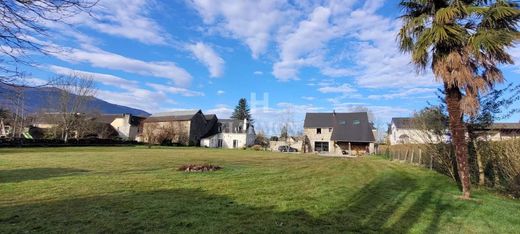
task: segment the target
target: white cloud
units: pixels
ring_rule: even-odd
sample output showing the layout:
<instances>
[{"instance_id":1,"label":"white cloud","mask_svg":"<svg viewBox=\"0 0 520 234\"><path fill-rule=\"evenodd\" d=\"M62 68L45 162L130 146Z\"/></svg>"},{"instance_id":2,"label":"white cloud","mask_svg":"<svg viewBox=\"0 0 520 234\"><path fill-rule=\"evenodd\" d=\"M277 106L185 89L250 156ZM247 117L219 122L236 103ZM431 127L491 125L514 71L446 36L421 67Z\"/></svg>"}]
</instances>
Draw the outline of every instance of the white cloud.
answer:
<instances>
[{"instance_id":1,"label":"white cloud","mask_svg":"<svg viewBox=\"0 0 520 234\"><path fill-rule=\"evenodd\" d=\"M52 54L62 60L67 61L72 63L83 62L89 63L93 67L103 68L115 70L120 70L131 73L147 76L151 76L169 79L179 86L188 86L192 78L192 76L187 71L182 68L178 67L175 63L167 61L153 61L151 62L125 57L121 55L105 51L94 47L84 49L68 48L61 52Z\"/></svg>"},{"instance_id":2,"label":"white cloud","mask_svg":"<svg viewBox=\"0 0 520 234\"><path fill-rule=\"evenodd\" d=\"M283 8L287 3L283 0L244 1L226 0L215 1L211 0L190 0L192 5L202 17L204 21L207 25L211 25L217 28L221 33L241 40L249 47L252 52L252 56L256 58L261 54L266 51L271 40L271 36L277 25L284 23L284 19L292 12Z\"/></svg>"},{"instance_id":3,"label":"white cloud","mask_svg":"<svg viewBox=\"0 0 520 234\"><path fill-rule=\"evenodd\" d=\"M520 73L520 48L519 46L515 46L517 47L510 48L508 52L510 53L513 58L513 59L515 62L515 64L509 66L513 67L513 71L516 73Z\"/></svg>"},{"instance_id":4,"label":"white cloud","mask_svg":"<svg viewBox=\"0 0 520 234\"><path fill-rule=\"evenodd\" d=\"M118 91L102 89L96 91L96 96L105 101L116 104L141 109L150 112L156 112L162 109L164 104L174 104L175 102L167 97L166 92L159 92L141 88L141 87L137 81L128 80L114 75L76 70L59 66L52 65L48 67L52 72L57 74L66 75L74 74L84 76L91 78L95 81L109 86L123 89L125 91ZM180 89L180 94L190 94L188 90ZM154 84L148 84L148 86L152 86Z\"/></svg>"},{"instance_id":5,"label":"white cloud","mask_svg":"<svg viewBox=\"0 0 520 234\"><path fill-rule=\"evenodd\" d=\"M315 97L309 96L302 96L301 98L308 101L312 101L316 99Z\"/></svg>"},{"instance_id":6,"label":"white cloud","mask_svg":"<svg viewBox=\"0 0 520 234\"><path fill-rule=\"evenodd\" d=\"M217 92L217 96L218 94L219 96L225 94L225 91L221 90L218 90Z\"/></svg>"},{"instance_id":7,"label":"white cloud","mask_svg":"<svg viewBox=\"0 0 520 234\"><path fill-rule=\"evenodd\" d=\"M432 97L436 96L434 94L437 90L433 88L413 88L411 89L410 89L398 92L394 92L387 94L369 95L367 98L375 100L379 100L384 99L386 100L400 98L405 98L413 96L414 99L419 98L417 95L431 94L425 97Z\"/></svg>"},{"instance_id":8,"label":"white cloud","mask_svg":"<svg viewBox=\"0 0 520 234\"><path fill-rule=\"evenodd\" d=\"M263 75L263 72L261 71L256 71L255 70L254 75Z\"/></svg>"},{"instance_id":9,"label":"white cloud","mask_svg":"<svg viewBox=\"0 0 520 234\"><path fill-rule=\"evenodd\" d=\"M288 80L297 79L297 75L298 69L305 66L309 66L313 64L323 64L322 54L319 53L325 46L327 41L334 37L334 33L329 24L329 18L331 15L331 10L328 8L319 6L315 8L311 15L305 20L300 22L296 30L284 37L280 37L280 60L273 65L273 75L281 80Z\"/></svg>"},{"instance_id":10,"label":"white cloud","mask_svg":"<svg viewBox=\"0 0 520 234\"><path fill-rule=\"evenodd\" d=\"M204 96L204 93L202 92L189 90L185 88L182 88L164 85L160 84L149 83L145 84L153 88L158 91L163 93L178 94L186 97L203 96Z\"/></svg>"},{"instance_id":11,"label":"white cloud","mask_svg":"<svg viewBox=\"0 0 520 234\"><path fill-rule=\"evenodd\" d=\"M233 113L233 109L229 106L225 104L219 104L214 107L215 108L209 109L204 111L204 113L209 114L216 114L219 119L225 119L230 118L231 114Z\"/></svg>"},{"instance_id":12,"label":"white cloud","mask_svg":"<svg viewBox=\"0 0 520 234\"><path fill-rule=\"evenodd\" d=\"M349 94L354 93L357 91L352 86L346 83L339 86L325 86L318 88L318 92L319 91L323 93L334 93Z\"/></svg>"},{"instance_id":13,"label":"white cloud","mask_svg":"<svg viewBox=\"0 0 520 234\"><path fill-rule=\"evenodd\" d=\"M200 42L186 46L194 55L199 61L208 67L211 77L218 77L222 76L225 62L211 47L201 42Z\"/></svg>"},{"instance_id":14,"label":"white cloud","mask_svg":"<svg viewBox=\"0 0 520 234\"><path fill-rule=\"evenodd\" d=\"M124 2L113 0L100 1L93 7L89 13L83 13L67 19L69 24L86 26L95 30L108 34L127 38L139 41L146 44L166 44L168 40L168 36L164 29L153 19L149 15L152 7L157 5L157 2L150 0L129 0Z\"/></svg>"},{"instance_id":15,"label":"white cloud","mask_svg":"<svg viewBox=\"0 0 520 234\"><path fill-rule=\"evenodd\" d=\"M172 103L172 100L168 100L168 97L162 93L157 92L144 89L132 89L125 92L102 90L97 90L96 96L108 102L144 110L150 113L156 112L162 108L165 103Z\"/></svg>"},{"instance_id":16,"label":"white cloud","mask_svg":"<svg viewBox=\"0 0 520 234\"><path fill-rule=\"evenodd\" d=\"M356 111L360 109L360 107L366 108L374 114L376 124L383 125L386 123L390 122L391 118L396 117L403 117L410 116L414 110L397 106L375 105L359 103L351 103L343 102L336 100L331 101L333 109L337 112L349 112Z\"/></svg>"},{"instance_id":17,"label":"white cloud","mask_svg":"<svg viewBox=\"0 0 520 234\"><path fill-rule=\"evenodd\" d=\"M99 82L103 84L125 89L132 89L137 87L138 82L125 79L117 76L106 74L90 72L85 71L75 70L69 68L58 66L52 65L48 68L53 72L60 75L77 75L82 76L93 79L95 81Z\"/></svg>"}]
</instances>

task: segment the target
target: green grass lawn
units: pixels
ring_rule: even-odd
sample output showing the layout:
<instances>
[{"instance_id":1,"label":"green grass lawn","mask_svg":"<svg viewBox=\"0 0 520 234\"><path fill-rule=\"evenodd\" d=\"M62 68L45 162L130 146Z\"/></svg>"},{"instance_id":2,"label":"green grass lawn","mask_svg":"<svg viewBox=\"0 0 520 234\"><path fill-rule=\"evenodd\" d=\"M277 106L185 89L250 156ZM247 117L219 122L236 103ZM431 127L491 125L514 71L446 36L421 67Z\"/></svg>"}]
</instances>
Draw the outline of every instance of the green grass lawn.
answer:
<instances>
[{"instance_id":1,"label":"green grass lawn","mask_svg":"<svg viewBox=\"0 0 520 234\"><path fill-rule=\"evenodd\" d=\"M174 148L152 149L127 147L93 148L60 148L0 149L0 233L25 232L132 232L214 233L299 232L323 233L351 232L476 233L520 233L520 202L482 190L475 190L473 201L462 201L456 198L459 194L458 187L446 177L427 170L378 158L342 159L303 155L237 150L213 150L190 148ZM222 166L223 170L207 173L188 173L175 171L181 164L210 163Z\"/></svg>"}]
</instances>

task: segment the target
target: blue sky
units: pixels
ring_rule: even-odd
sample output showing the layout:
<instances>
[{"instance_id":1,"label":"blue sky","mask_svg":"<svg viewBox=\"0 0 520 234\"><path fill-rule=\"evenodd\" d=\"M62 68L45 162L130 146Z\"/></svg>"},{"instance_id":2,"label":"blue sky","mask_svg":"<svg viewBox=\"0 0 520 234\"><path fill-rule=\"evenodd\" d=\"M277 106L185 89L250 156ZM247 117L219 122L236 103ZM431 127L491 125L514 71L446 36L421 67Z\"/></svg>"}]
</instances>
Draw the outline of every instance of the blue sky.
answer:
<instances>
[{"instance_id":1,"label":"blue sky","mask_svg":"<svg viewBox=\"0 0 520 234\"><path fill-rule=\"evenodd\" d=\"M440 86L429 72L417 74L409 62L409 55L401 54L396 48L395 35L399 27L397 1L369 0L294 1L274 0L258 1L214 0L188 0L184 1L134 0L124 1L101 0L90 15L82 14L66 19L68 24L47 24L53 30L45 40L51 54L34 58L39 66L31 69L32 81L44 80L60 74L79 73L92 77L98 84L98 97L110 102L142 109L151 113L180 109L202 109L204 113L216 113L221 118L228 118L239 98L244 97L250 101L257 128L271 134L278 131L281 123L290 122L297 126L301 125L305 112L353 111L365 107L373 112L377 123L382 126L392 117L407 116L424 107L428 101L436 102L435 90ZM516 84L519 66L503 67L507 80ZM514 48L511 52L519 62L520 49ZM519 116L515 115L509 120L518 122ZM256 94L256 101L251 99Z\"/></svg>"}]
</instances>

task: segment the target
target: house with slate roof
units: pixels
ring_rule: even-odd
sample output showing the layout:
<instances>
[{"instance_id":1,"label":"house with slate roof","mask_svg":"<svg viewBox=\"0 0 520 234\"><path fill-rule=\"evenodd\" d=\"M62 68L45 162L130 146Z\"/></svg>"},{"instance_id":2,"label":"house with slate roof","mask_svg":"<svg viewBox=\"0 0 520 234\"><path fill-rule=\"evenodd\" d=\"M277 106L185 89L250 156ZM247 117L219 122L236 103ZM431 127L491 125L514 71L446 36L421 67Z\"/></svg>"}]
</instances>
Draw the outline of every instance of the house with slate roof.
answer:
<instances>
[{"instance_id":1,"label":"house with slate roof","mask_svg":"<svg viewBox=\"0 0 520 234\"><path fill-rule=\"evenodd\" d=\"M201 141L201 146L213 148L239 148L248 147L253 145L256 137L256 134L253 125L249 123L247 119L242 120L232 119L219 119L216 125L216 132L212 131L205 136Z\"/></svg>"},{"instance_id":2,"label":"house with slate roof","mask_svg":"<svg viewBox=\"0 0 520 234\"><path fill-rule=\"evenodd\" d=\"M214 130L214 126L217 120L216 115L211 115L205 116L201 110L188 110L186 111L178 111L158 113L152 115L143 121L143 133L141 136L142 141L156 144L165 142L180 145L192 145L196 146L200 145L200 140L211 131Z\"/></svg>"},{"instance_id":3,"label":"house with slate roof","mask_svg":"<svg viewBox=\"0 0 520 234\"><path fill-rule=\"evenodd\" d=\"M360 155L374 152L374 145L375 141L373 125L369 121L367 112L343 113L336 113L335 111L331 113L307 113L305 117L304 126L304 134L310 147L308 152L315 152L327 154L352 155Z\"/></svg>"},{"instance_id":4,"label":"house with slate roof","mask_svg":"<svg viewBox=\"0 0 520 234\"><path fill-rule=\"evenodd\" d=\"M520 123L493 123L492 125L485 129L483 130L487 133L482 136L483 140L499 141L504 140L516 139L520 139Z\"/></svg>"},{"instance_id":5,"label":"house with slate roof","mask_svg":"<svg viewBox=\"0 0 520 234\"><path fill-rule=\"evenodd\" d=\"M439 136L433 134L419 129L414 125L414 118L400 117L394 117L389 125L388 136L388 140L391 145L402 144L414 144L437 143L449 141L449 135ZM491 141L499 141L520 138L520 123L492 123L490 126L480 130L479 135L480 140Z\"/></svg>"}]
</instances>

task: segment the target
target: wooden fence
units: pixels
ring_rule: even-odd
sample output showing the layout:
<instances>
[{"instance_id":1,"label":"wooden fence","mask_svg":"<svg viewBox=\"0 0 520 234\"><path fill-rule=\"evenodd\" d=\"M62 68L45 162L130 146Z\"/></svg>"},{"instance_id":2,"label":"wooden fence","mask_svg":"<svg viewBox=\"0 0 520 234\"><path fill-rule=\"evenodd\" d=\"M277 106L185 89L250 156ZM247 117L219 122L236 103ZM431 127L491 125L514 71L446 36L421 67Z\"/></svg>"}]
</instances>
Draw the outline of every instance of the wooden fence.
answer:
<instances>
[{"instance_id":1,"label":"wooden fence","mask_svg":"<svg viewBox=\"0 0 520 234\"><path fill-rule=\"evenodd\" d=\"M379 148L379 152L384 155L388 158L393 161L397 161L414 165L428 168L433 171L434 162L433 158L430 154L426 154L423 145L407 145L398 147L387 146Z\"/></svg>"}]
</instances>

